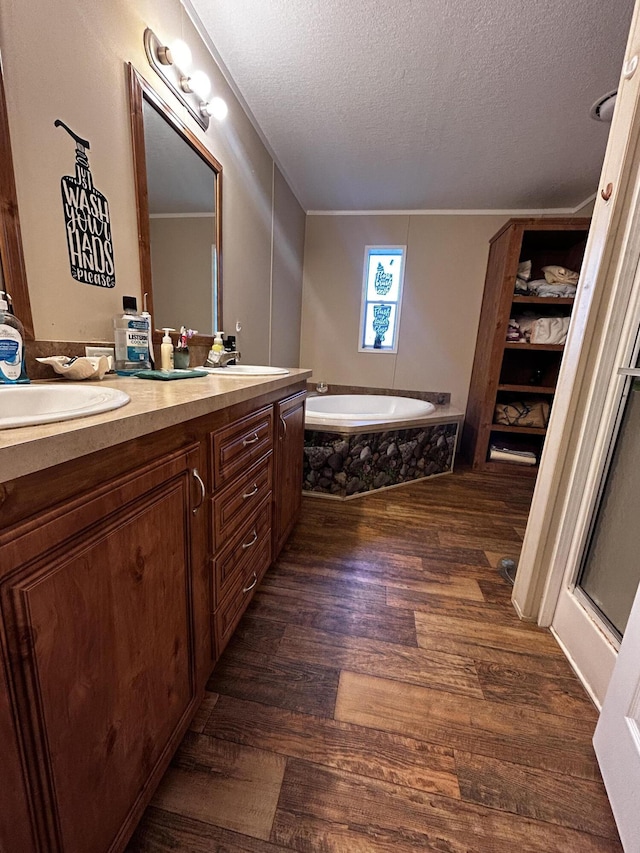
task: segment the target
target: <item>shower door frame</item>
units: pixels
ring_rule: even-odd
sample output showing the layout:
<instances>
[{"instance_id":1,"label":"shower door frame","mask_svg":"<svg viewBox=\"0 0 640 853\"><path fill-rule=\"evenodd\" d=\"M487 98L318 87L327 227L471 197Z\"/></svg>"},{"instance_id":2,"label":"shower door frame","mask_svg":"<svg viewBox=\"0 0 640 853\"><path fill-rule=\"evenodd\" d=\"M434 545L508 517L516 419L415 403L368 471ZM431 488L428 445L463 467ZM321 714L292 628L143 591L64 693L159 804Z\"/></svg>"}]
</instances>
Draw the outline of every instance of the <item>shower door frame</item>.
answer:
<instances>
[{"instance_id":1,"label":"shower door frame","mask_svg":"<svg viewBox=\"0 0 640 853\"><path fill-rule=\"evenodd\" d=\"M617 274L605 322L606 333L600 343L594 369L580 391L585 407L579 426L580 434L562 512L559 535L554 547L551 566L541 606L540 623L549 625L596 705L600 709L617 657L620 641L599 611L577 584L589 538L595 519L632 379L621 371L633 369L637 363L640 344L640 181L636 181L626 233L627 244Z\"/></svg>"}]
</instances>

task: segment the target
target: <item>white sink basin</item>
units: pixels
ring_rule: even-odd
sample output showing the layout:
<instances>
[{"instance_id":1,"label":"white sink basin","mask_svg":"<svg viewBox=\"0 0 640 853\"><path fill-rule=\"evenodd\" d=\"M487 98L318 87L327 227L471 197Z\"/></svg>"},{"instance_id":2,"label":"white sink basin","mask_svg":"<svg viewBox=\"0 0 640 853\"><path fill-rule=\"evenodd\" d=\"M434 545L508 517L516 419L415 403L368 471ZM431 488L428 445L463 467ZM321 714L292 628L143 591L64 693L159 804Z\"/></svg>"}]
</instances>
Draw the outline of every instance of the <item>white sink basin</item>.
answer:
<instances>
[{"instance_id":1,"label":"white sink basin","mask_svg":"<svg viewBox=\"0 0 640 853\"><path fill-rule=\"evenodd\" d=\"M34 385L19 386L0 386L0 429L12 428L74 419L108 411L123 406L131 400L128 394L112 388L89 385Z\"/></svg>"},{"instance_id":2,"label":"white sink basin","mask_svg":"<svg viewBox=\"0 0 640 853\"><path fill-rule=\"evenodd\" d=\"M214 368L204 368L208 372L218 376L238 377L247 376L258 376L287 375L290 371L284 368L268 366L263 366L239 364L240 365L229 365L223 368L218 367Z\"/></svg>"}]
</instances>

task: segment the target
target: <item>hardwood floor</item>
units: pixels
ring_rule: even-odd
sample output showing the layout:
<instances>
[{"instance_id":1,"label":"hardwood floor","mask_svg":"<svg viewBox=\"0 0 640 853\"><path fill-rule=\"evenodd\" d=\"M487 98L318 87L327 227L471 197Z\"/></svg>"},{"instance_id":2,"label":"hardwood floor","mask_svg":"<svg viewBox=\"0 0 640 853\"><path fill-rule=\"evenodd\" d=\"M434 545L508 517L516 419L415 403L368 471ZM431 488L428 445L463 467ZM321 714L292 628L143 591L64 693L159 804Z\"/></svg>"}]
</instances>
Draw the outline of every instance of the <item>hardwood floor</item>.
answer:
<instances>
[{"instance_id":1,"label":"hardwood floor","mask_svg":"<svg viewBox=\"0 0 640 853\"><path fill-rule=\"evenodd\" d=\"M305 498L302 518L277 564L271 568L210 680L207 696L129 847L131 853L178 851L186 853L411 853L424 850L446 853L608 853L622 850L590 742L598 715L549 632L518 620L510 602L511 589L494 568L500 556L518 556L531 495L531 482L463 472L345 503Z\"/></svg>"}]
</instances>

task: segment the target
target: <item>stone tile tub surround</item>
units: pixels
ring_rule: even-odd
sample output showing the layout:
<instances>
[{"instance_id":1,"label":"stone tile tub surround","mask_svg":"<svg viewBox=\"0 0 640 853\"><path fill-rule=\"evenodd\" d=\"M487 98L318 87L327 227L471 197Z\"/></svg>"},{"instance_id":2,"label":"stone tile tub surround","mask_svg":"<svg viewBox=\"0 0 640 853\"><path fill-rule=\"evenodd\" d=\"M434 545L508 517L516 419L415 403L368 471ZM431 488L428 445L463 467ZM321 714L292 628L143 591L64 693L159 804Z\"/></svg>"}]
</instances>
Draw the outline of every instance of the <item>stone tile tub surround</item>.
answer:
<instances>
[{"instance_id":1,"label":"stone tile tub surround","mask_svg":"<svg viewBox=\"0 0 640 853\"><path fill-rule=\"evenodd\" d=\"M462 413L449 406L450 395L436 392L418 392L331 385L326 394L379 394L418 398L436 404L436 411L420 421L405 425L369 424L365 426L305 429L305 450L303 476L303 490L306 494L345 500L381 489L387 489L420 479L447 473L452 471ZM311 394L315 389L315 383L307 383Z\"/></svg>"}]
</instances>

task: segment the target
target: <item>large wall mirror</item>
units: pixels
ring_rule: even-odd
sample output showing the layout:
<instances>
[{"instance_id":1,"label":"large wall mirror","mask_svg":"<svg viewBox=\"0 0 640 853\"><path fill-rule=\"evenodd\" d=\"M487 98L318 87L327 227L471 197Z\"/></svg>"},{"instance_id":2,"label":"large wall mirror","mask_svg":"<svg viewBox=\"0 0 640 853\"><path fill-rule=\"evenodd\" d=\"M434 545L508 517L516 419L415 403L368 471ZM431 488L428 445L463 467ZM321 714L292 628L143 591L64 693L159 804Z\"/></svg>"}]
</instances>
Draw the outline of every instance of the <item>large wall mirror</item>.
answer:
<instances>
[{"instance_id":1,"label":"large wall mirror","mask_svg":"<svg viewBox=\"0 0 640 853\"><path fill-rule=\"evenodd\" d=\"M0 65L0 290L7 291L11 294L16 315L24 325L26 339L34 339L34 331L23 256L18 210L5 95L1 64Z\"/></svg>"},{"instance_id":2,"label":"large wall mirror","mask_svg":"<svg viewBox=\"0 0 640 853\"><path fill-rule=\"evenodd\" d=\"M221 234L222 214L222 167L206 148L131 65L129 69L132 127L136 181L142 288L149 296L148 301L155 329L184 326L199 331L194 343L209 344L215 331L222 328Z\"/></svg>"}]
</instances>

